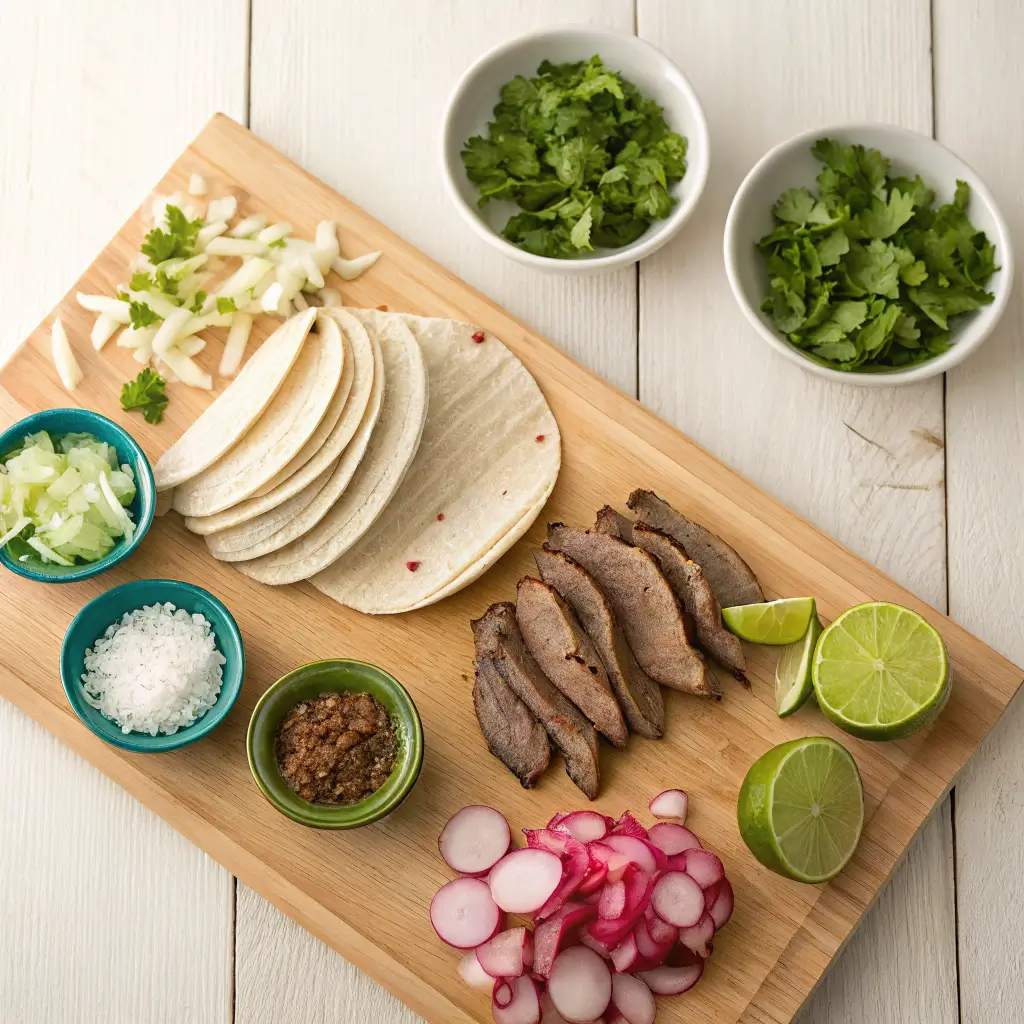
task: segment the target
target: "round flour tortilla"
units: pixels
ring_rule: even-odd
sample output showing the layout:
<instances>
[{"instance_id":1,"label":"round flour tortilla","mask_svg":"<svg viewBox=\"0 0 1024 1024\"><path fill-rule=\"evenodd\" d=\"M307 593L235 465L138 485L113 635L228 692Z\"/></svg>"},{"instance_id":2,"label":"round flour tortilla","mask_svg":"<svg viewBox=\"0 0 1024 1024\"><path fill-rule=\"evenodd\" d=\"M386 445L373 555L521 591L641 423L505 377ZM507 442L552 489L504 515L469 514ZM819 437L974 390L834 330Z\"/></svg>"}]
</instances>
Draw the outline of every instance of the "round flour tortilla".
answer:
<instances>
[{"instance_id":1,"label":"round flour tortilla","mask_svg":"<svg viewBox=\"0 0 1024 1024\"><path fill-rule=\"evenodd\" d=\"M560 467L561 447L557 424L535 380L507 347L490 333L477 345L474 326L441 319L405 317L420 343L428 373L430 400L427 421L419 451L398 494L364 538L313 580L315 587L339 602L360 611L378 614L402 611L427 600L482 561L532 512L536 516L553 487Z\"/></svg>"},{"instance_id":2,"label":"round flour tortilla","mask_svg":"<svg viewBox=\"0 0 1024 1024\"><path fill-rule=\"evenodd\" d=\"M238 563L239 570L262 582L278 585L306 579L331 564L362 537L392 500L417 452L426 417L428 378L420 348L410 329L401 318L369 310L352 311L378 337L384 357L384 372L387 382L381 416L363 458L343 493L320 522L293 542L262 557Z\"/></svg>"},{"instance_id":3,"label":"round flour tortilla","mask_svg":"<svg viewBox=\"0 0 1024 1024\"><path fill-rule=\"evenodd\" d=\"M318 330L308 336L290 372L269 406L237 445L211 466L176 489L174 507L184 515L195 516L211 515L224 510L247 498L291 461L323 420L339 387L344 363L344 349L340 329L331 318L319 318Z\"/></svg>"},{"instance_id":4,"label":"round flour tortilla","mask_svg":"<svg viewBox=\"0 0 1024 1024\"><path fill-rule=\"evenodd\" d=\"M365 428L368 436L379 412L380 396L371 404L375 381L382 386L382 371L374 368L380 363L380 356L362 324L350 315L340 310L330 309L320 313L329 315L341 329L346 349L346 366L351 370L352 376L348 398L329 433L310 459L264 494L259 493L215 515L186 519L186 526L195 533L206 535L229 530L288 504L292 514L285 519L283 510L269 520L275 524L270 529L265 520L255 528L260 537L242 531L221 539L220 550L240 551L272 535L301 510L289 502L303 491L329 467L334 467L341 455L354 440L369 407L373 404L372 421ZM320 432L319 428L303 448L311 447Z\"/></svg>"},{"instance_id":5,"label":"round flour tortilla","mask_svg":"<svg viewBox=\"0 0 1024 1024\"><path fill-rule=\"evenodd\" d=\"M209 467L241 440L271 402L297 359L316 315L314 308L293 317L278 328L250 358L234 380L157 462L153 469L157 490L166 490L185 482Z\"/></svg>"},{"instance_id":6,"label":"round flour tortilla","mask_svg":"<svg viewBox=\"0 0 1024 1024\"><path fill-rule=\"evenodd\" d=\"M350 482L364 456L382 411L384 395L388 387L383 354L375 333L368 333L374 363L370 398L358 429L342 455L333 465L331 475L310 503L300 511L287 502L289 508L277 507L251 520L206 537L207 549L219 560L236 562L253 559L285 547L310 530L326 516Z\"/></svg>"}]
</instances>

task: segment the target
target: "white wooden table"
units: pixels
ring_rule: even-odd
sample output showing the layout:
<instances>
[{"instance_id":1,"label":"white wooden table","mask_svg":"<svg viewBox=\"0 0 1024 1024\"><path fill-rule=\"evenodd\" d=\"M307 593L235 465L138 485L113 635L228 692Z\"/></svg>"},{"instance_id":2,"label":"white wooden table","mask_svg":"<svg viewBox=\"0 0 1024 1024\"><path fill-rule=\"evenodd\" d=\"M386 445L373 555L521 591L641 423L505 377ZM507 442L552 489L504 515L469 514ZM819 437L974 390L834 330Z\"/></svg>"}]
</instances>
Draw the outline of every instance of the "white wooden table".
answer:
<instances>
[{"instance_id":1,"label":"white wooden table","mask_svg":"<svg viewBox=\"0 0 1024 1024\"><path fill-rule=\"evenodd\" d=\"M210 115L219 109L242 122L769 491L1021 664L1024 518L1024 307L1020 286L999 330L973 359L946 378L894 391L829 386L772 355L743 321L728 291L720 252L728 201L745 172L769 146L803 129L856 120L888 121L935 135L978 169L991 186L1016 236L1024 232L1023 5L1015 0L529 0L174 0L45 0L0 4L0 356L5 355L48 311ZM406 1024L417 1017L248 889L14 708L0 700L0 1017L6 1024L183 1022L256 1024ZM697 213L676 241L638 267L599 278L546 278L506 261L473 238L448 205L438 171L437 134L443 102L459 74L480 52L513 35L554 22L591 22L641 34L681 64L702 99L710 123L713 172ZM1024 712L1018 700L969 766L805 1009L802 1022L1007 1024L1024 1019L1022 876L1024 869Z\"/></svg>"}]
</instances>

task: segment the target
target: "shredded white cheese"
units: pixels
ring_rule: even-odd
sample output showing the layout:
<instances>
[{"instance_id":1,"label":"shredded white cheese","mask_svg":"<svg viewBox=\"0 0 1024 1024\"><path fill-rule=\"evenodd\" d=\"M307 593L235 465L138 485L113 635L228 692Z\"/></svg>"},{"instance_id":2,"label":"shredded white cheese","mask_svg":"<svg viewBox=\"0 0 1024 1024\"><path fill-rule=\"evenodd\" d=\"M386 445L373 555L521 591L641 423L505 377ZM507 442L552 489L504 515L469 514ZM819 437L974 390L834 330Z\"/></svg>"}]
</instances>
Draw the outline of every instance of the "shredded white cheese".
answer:
<instances>
[{"instance_id":1,"label":"shredded white cheese","mask_svg":"<svg viewBox=\"0 0 1024 1024\"><path fill-rule=\"evenodd\" d=\"M125 614L119 623L111 624L92 649L86 650L82 680L86 702L120 726L124 733L171 734L192 724L214 706L221 690L224 656L217 650L210 624L202 614L192 614L167 603L156 604Z\"/></svg>"}]
</instances>

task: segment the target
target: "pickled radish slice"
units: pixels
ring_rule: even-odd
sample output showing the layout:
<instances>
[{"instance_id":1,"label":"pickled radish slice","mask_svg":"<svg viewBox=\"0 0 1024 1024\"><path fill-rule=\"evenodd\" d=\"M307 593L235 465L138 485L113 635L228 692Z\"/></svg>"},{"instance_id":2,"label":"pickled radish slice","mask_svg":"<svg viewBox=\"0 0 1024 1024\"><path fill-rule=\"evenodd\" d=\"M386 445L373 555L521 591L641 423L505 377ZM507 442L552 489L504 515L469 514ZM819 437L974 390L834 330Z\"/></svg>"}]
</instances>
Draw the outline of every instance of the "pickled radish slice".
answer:
<instances>
[{"instance_id":1,"label":"pickled radish slice","mask_svg":"<svg viewBox=\"0 0 1024 1024\"><path fill-rule=\"evenodd\" d=\"M645 983L652 992L657 995L677 995L689 990L698 982L703 970L703 962L692 965L677 967L660 966L649 971L641 972L635 976Z\"/></svg>"},{"instance_id":2,"label":"pickled radish slice","mask_svg":"<svg viewBox=\"0 0 1024 1024\"><path fill-rule=\"evenodd\" d=\"M528 848L513 851L505 855L492 869L489 876L490 894L494 902L500 909L512 914L529 914L541 908L555 892L562 880L562 863L559 857L543 849Z\"/></svg>"},{"instance_id":3,"label":"pickled radish slice","mask_svg":"<svg viewBox=\"0 0 1024 1024\"><path fill-rule=\"evenodd\" d=\"M493 808L480 805L472 805L460 809L446 824L439 837L438 844L441 856L450 867L461 874L479 876L487 873L508 851L511 841L509 826L503 815Z\"/></svg>"},{"instance_id":4,"label":"pickled radish slice","mask_svg":"<svg viewBox=\"0 0 1024 1024\"><path fill-rule=\"evenodd\" d=\"M565 832L582 843L586 843L602 839L608 832L611 824L610 819L594 811L584 810L571 813L563 817L554 825L548 826Z\"/></svg>"},{"instance_id":5,"label":"pickled radish slice","mask_svg":"<svg viewBox=\"0 0 1024 1024\"><path fill-rule=\"evenodd\" d=\"M492 1015L496 1024L541 1024L541 1011L537 986L533 979L528 976L522 976L511 981L498 983L510 989L510 1000L503 1005L499 1004L496 994L492 1001Z\"/></svg>"},{"instance_id":6,"label":"pickled radish slice","mask_svg":"<svg viewBox=\"0 0 1024 1024\"><path fill-rule=\"evenodd\" d=\"M478 879L460 878L447 883L435 894L430 906L430 917L432 925L440 938L449 945L461 949L472 949L484 943L496 933L500 926L501 912L492 897L487 883Z\"/></svg>"},{"instance_id":7,"label":"pickled radish slice","mask_svg":"<svg viewBox=\"0 0 1024 1024\"><path fill-rule=\"evenodd\" d=\"M676 789L663 791L650 801L649 810L655 817L663 819L669 818L676 819L681 823L685 820L688 808L688 798L686 792Z\"/></svg>"},{"instance_id":8,"label":"pickled radish slice","mask_svg":"<svg viewBox=\"0 0 1024 1024\"><path fill-rule=\"evenodd\" d=\"M659 848L668 856L673 856L684 852L690 849L701 849L700 841L691 831L683 826L673 822L658 822L649 831L649 841Z\"/></svg>"},{"instance_id":9,"label":"pickled radish slice","mask_svg":"<svg viewBox=\"0 0 1024 1024\"><path fill-rule=\"evenodd\" d=\"M533 969L535 973L546 978L569 932L593 920L596 916L596 910L592 907L569 901L557 912L537 925L534 932L534 958Z\"/></svg>"},{"instance_id":10,"label":"pickled radish slice","mask_svg":"<svg viewBox=\"0 0 1024 1024\"><path fill-rule=\"evenodd\" d=\"M684 872L674 871L667 871L655 882L651 896L651 904L660 918L669 923L681 928L696 925L705 911L703 891L694 879Z\"/></svg>"},{"instance_id":11,"label":"pickled radish slice","mask_svg":"<svg viewBox=\"0 0 1024 1024\"><path fill-rule=\"evenodd\" d=\"M495 979L485 972L477 959L476 952L471 950L461 960L458 969L460 976L472 987L493 990Z\"/></svg>"},{"instance_id":12,"label":"pickled radish slice","mask_svg":"<svg viewBox=\"0 0 1024 1024\"><path fill-rule=\"evenodd\" d=\"M727 879L722 879L719 894L709 912L714 922L716 931L724 927L732 915L734 904L734 897L732 888Z\"/></svg>"},{"instance_id":13,"label":"pickled radish slice","mask_svg":"<svg viewBox=\"0 0 1024 1024\"><path fill-rule=\"evenodd\" d=\"M512 1002L513 994L513 989L510 981L502 979L495 981L492 979L493 990L492 991L492 1002L496 1007L503 1008L507 1007Z\"/></svg>"},{"instance_id":14,"label":"pickled radish slice","mask_svg":"<svg viewBox=\"0 0 1024 1024\"><path fill-rule=\"evenodd\" d=\"M658 869L658 864L654 853L646 842L631 835L619 834L614 834L601 841L609 846L617 853L627 858L649 874L654 874Z\"/></svg>"},{"instance_id":15,"label":"pickled radish slice","mask_svg":"<svg viewBox=\"0 0 1024 1024\"><path fill-rule=\"evenodd\" d=\"M656 1009L654 997L647 985L637 977L625 974L615 974L612 979L612 993L611 1002L617 1012L630 1024L654 1024Z\"/></svg>"},{"instance_id":16,"label":"pickled radish slice","mask_svg":"<svg viewBox=\"0 0 1024 1024\"><path fill-rule=\"evenodd\" d=\"M710 944L716 930L715 923L709 912L705 911L697 924L687 928L680 929L678 935L679 942L702 958L707 958L710 954Z\"/></svg>"},{"instance_id":17,"label":"pickled radish slice","mask_svg":"<svg viewBox=\"0 0 1024 1024\"><path fill-rule=\"evenodd\" d=\"M584 946L576 946L565 950L555 959L549 979L547 991L557 1011L571 1024L582 1024L593 1021L604 1013L611 999L612 987L612 976L605 961L594 951Z\"/></svg>"},{"instance_id":18,"label":"pickled radish slice","mask_svg":"<svg viewBox=\"0 0 1024 1024\"><path fill-rule=\"evenodd\" d=\"M532 958L532 937L525 927L518 927L500 932L477 948L475 955L481 967L492 979L507 979L517 977L525 973L529 962Z\"/></svg>"},{"instance_id":19,"label":"pickled radish slice","mask_svg":"<svg viewBox=\"0 0 1024 1024\"><path fill-rule=\"evenodd\" d=\"M635 936L631 931L611 952L611 960L616 972L623 973L632 970L640 955Z\"/></svg>"},{"instance_id":20,"label":"pickled radish slice","mask_svg":"<svg viewBox=\"0 0 1024 1024\"><path fill-rule=\"evenodd\" d=\"M722 881L725 877L724 865L719 857L710 851L701 849L699 850L687 850L685 857L685 871L692 878L704 889Z\"/></svg>"},{"instance_id":21,"label":"pickled radish slice","mask_svg":"<svg viewBox=\"0 0 1024 1024\"><path fill-rule=\"evenodd\" d=\"M608 884L603 888L598 904L598 915L605 919L615 919L620 918L626 907L626 886L622 880Z\"/></svg>"}]
</instances>

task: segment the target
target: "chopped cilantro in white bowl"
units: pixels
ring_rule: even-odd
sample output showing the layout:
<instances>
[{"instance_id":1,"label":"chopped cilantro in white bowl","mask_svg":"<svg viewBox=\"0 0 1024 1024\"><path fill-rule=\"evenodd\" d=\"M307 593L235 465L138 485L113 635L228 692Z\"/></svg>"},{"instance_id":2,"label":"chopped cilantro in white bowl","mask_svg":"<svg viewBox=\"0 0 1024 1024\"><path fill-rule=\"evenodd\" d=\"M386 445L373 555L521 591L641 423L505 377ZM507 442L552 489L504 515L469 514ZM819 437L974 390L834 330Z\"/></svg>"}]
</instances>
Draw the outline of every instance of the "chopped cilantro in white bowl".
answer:
<instances>
[{"instance_id":1,"label":"chopped cilantro in white bowl","mask_svg":"<svg viewBox=\"0 0 1024 1024\"><path fill-rule=\"evenodd\" d=\"M814 130L773 148L749 173L733 199L726 223L724 245L727 276L742 311L761 336L780 353L815 374L846 383L882 386L918 381L946 371L973 352L996 326L1012 289L1013 255L1007 228L990 192L972 169L934 139L894 126L864 124Z\"/></svg>"}]
</instances>

